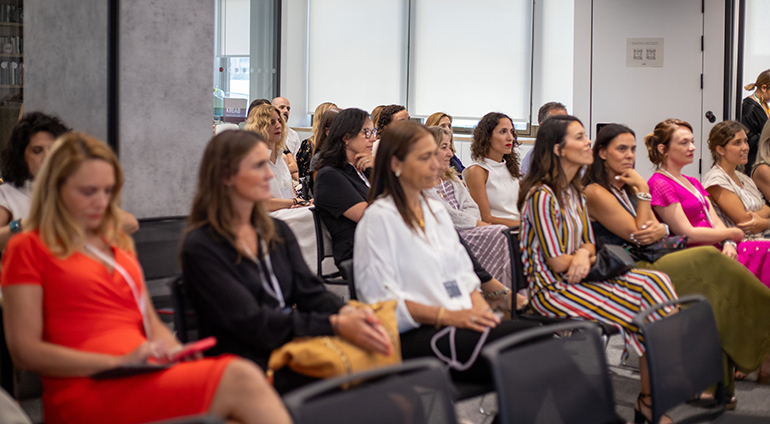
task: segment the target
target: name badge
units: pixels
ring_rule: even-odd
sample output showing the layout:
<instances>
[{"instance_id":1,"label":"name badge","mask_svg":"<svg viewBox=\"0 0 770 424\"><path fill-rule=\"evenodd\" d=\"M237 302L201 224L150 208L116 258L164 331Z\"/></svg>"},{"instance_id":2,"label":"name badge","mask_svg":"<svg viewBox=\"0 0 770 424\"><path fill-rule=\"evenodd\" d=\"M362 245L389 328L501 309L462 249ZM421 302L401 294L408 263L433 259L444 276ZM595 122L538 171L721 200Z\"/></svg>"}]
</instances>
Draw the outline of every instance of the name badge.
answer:
<instances>
[{"instance_id":1,"label":"name badge","mask_svg":"<svg viewBox=\"0 0 770 424\"><path fill-rule=\"evenodd\" d=\"M444 283L445 288L450 298L453 298L461 296L461 292L456 281L455 280L451 280Z\"/></svg>"}]
</instances>

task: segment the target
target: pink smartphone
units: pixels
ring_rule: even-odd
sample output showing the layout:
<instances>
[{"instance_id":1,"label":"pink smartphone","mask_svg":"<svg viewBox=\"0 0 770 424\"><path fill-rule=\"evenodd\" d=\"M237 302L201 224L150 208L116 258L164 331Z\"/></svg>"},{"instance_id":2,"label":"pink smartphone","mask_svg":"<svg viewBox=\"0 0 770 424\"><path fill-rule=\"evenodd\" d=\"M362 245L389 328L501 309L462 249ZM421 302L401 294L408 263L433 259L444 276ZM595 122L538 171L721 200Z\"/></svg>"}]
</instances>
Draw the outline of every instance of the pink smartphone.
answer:
<instances>
[{"instance_id":1,"label":"pink smartphone","mask_svg":"<svg viewBox=\"0 0 770 424\"><path fill-rule=\"evenodd\" d=\"M173 354L169 360L171 362L175 362L190 356L196 353L205 351L213 347L217 344L217 339L212 336L191 343L185 344L179 351Z\"/></svg>"}]
</instances>

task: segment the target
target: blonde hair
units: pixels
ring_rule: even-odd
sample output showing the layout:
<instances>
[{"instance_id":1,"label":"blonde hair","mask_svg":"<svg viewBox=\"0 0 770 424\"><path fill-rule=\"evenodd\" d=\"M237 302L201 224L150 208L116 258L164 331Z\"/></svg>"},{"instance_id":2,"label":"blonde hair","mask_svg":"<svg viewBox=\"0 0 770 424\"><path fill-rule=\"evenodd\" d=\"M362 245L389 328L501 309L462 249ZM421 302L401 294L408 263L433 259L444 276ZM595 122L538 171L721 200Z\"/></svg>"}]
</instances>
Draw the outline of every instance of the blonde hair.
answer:
<instances>
[{"instance_id":1,"label":"blonde hair","mask_svg":"<svg viewBox=\"0 0 770 424\"><path fill-rule=\"evenodd\" d=\"M325 112L332 108L337 108L336 104L329 102L325 102L318 105L315 110L313 117L312 128L312 134L309 139L312 146L315 146L316 142L318 139L319 127L321 119Z\"/></svg>"},{"instance_id":2,"label":"blonde hair","mask_svg":"<svg viewBox=\"0 0 770 424\"><path fill-rule=\"evenodd\" d=\"M451 138L451 131L445 128L439 126L430 126L426 129L431 132L438 147L440 147L443 137L447 136ZM459 182L456 170L450 166L441 177L444 180L449 180Z\"/></svg>"},{"instance_id":3,"label":"blonde hair","mask_svg":"<svg viewBox=\"0 0 770 424\"><path fill-rule=\"evenodd\" d=\"M276 143L275 148L278 152L282 154L286 146L286 140L288 129L279 109L270 104L265 104L254 107L248 115L244 130L255 132L261 136L265 140L270 140L269 128L273 113L276 113L281 123L281 139Z\"/></svg>"},{"instance_id":4,"label":"blonde hair","mask_svg":"<svg viewBox=\"0 0 770 424\"><path fill-rule=\"evenodd\" d=\"M78 171L83 163L88 160L103 160L112 166L115 180L109 203L101 222L96 230L97 234L106 239L109 244L121 249L133 251L133 241L121 231L119 209L120 197L123 184L123 173L117 158L113 151L103 142L85 133L71 132L63 135L55 142L47 156L35 180L31 209L27 222L30 230L39 230L40 238L55 256L65 258L72 254L85 240L85 231L68 210L61 197L61 188L72 175Z\"/></svg>"},{"instance_id":5,"label":"blonde hair","mask_svg":"<svg viewBox=\"0 0 770 424\"><path fill-rule=\"evenodd\" d=\"M450 128L453 121L453 117L447 113L441 112L436 112L429 116L426 121L425 125L428 127L434 126L438 126L441 120L445 117L450 120ZM449 131L450 139L450 147L452 152L456 154L456 150L454 145L453 134L451 130Z\"/></svg>"},{"instance_id":6,"label":"blonde hair","mask_svg":"<svg viewBox=\"0 0 770 424\"><path fill-rule=\"evenodd\" d=\"M387 105L379 105L374 108L371 113L371 118L374 126L377 128L379 122L379 118L382 111L382 109ZM379 139L379 135L378 133L378 137Z\"/></svg>"}]
</instances>

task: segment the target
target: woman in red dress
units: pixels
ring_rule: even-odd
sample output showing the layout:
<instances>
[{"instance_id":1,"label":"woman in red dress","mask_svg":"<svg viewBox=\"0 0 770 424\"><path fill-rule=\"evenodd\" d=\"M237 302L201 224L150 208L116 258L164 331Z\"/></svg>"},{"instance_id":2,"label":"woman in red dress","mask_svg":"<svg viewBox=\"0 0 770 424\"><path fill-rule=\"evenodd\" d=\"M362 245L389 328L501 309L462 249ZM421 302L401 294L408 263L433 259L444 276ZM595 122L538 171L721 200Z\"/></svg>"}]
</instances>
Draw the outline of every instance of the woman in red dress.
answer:
<instances>
[{"instance_id":1,"label":"woman in red dress","mask_svg":"<svg viewBox=\"0 0 770 424\"><path fill-rule=\"evenodd\" d=\"M46 423L139 423L207 412L238 423L289 423L290 419L280 400L259 369L250 362L230 356L183 362L163 370L127 377L99 380L89 377L97 373L126 365L144 364L153 358L164 359L181 345L156 315L145 288L141 269L134 254L131 239L121 231L117 213L123 177L117 158L105 144L84 133L68 133L57 141L38 176L29 219L29 230L12 238L3 256L0 279L8 345L15 365L43 375L43 406Z\"/></svg>"}]
</instances>

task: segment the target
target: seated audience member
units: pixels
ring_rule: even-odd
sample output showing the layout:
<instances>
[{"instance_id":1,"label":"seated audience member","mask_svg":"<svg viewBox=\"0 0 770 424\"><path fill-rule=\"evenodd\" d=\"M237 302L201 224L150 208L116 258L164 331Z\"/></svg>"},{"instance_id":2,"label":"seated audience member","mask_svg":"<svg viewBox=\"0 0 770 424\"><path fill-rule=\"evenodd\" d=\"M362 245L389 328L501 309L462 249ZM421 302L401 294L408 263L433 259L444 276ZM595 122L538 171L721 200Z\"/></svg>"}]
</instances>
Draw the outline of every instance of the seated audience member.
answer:
<instances>
[{"instance_id":1,"label":"seated audience member","mask_svg":"<svg viewBox=\"0 0 770 424\"><path fill-rule=\"evenodd\" d=\"M255 107L266 104L269 105L271 104L270 100L264 99L256 99L251 102L248 108L246 118L248 121L248 116L250 116L251 112ZM247 120L238 124L239 129L244 130ZM219 133L215 131L215 136ZM223 131L227 129L223 129Z\"/></svg>"},{"instance_id":2,"label":"seated audience member","mask_svg":"<svg viewBox=\"0 0 770 424\"><path fill-rule=\"evenodd\" d=\"M265 203L269 211L295 207L301 204L296 196L289 167L282 153L284 149L287 127L277 108L271 105L260 105L253 109L249 116L245 129L259 134L266 140L271 153L269 166L274 176L270 181L270 191L273 197Z\"/></svg>"},{"instance_id":3,"label":"seated audience member","mask_svg":"<svg viewBox=\"0 0 770 424\"><path fill-rule=\"evenodd\" d=\"M428 127L436 126L444 128L448 130L450 135L450 148L453 154L450 165L457 173L457 177L461 179L461 175L465 167L458 156L457 157L453 138L452 125L453 118L448 114L441 112L436 112L428 117L425 124Z\"/></svg>"},{"instance_id":4,"label":"seated audience member","mask_svg":"<svg viewBox=\"0 0 770 424\"><path fill-rule=\"evenodd\" d=\"M382 111L382 109L387 105L378 105L372 110L371 114L371 118L376 129L378 124L380 115Z\"/></svg>"},{"instance_id":5,"label":"seated audience member","mask_svg":"<svg viewBox=\"0 0 770 424\"><path fill-rule=\"evenodd\" d=\"M590 139L586 136L581 122L573 116L554 116L545 121L538 131L533 161L529 173L523 181L519 205L523 213L521 238L524 268L530 284L530 303L536 312L546 316L579 318L611 323L623 331L626 349L632 348L640 357L641 392L635 404L636 418L652 416L648 368L638 328L631 323L631 319L638 313L656 304L677 298L670 279L661 272L636 269L604 281L585 281L596 253L593 232L588 220L579 171L593 162ZM667 307L652 315L650 319L655 320L674 312L673 308Z\"/></svg>"},{"instance_id":6,"label":"seated audience member","mask_svg":"<svg viewBox=\"0 0 770 424\"><path fill-rule=\"evenodd\" d=\"M568 113L565 105L559 102L548 102L540 107L538 114L538 125L541 126L545 120L551 116L560 115L567 115ZM522 176L526 176L528 172L533 158L532 157L534 151L534 147L528 151L521 162L521 172Z\"/></svg>"},{"instance_id":7,"label":"seated audience member","mask_svg":"<svg viewBox=\"0 0 770 424\"><path fill-rule=\"evenodd\" d=\"M410 118L409 114L404 106L394 104L385 106L381 109L380 115L377 119L376 129L380 135L390 123L405 120L409 120ZM379 142L379 137L374 145L373 150L375 156Z\"/></svg>"},{"instance_id":8,"label":"seated audience member","mask_svg":"<svg viewBox=\"0 0 770 424\"><path fill-rule=\"evenodd\" d=\"M318 133L316 136L316 143L311 161L310 160L311 181L314 181L319 169L318 165L318 161L320 157L320 153L324 150L327 143L330 128L334 119L342 109L334 107L326 111L320 119Z\"/></svg>"},{"instance_id":9,"label":"seated audience member","mask_svg":"<svg viewBox=\"0 0 770 424\"><path fill-rule=\"evenodd\" d=\"M765 125L759 139L757 159L751 170L750 175L755 184L762 194L765 204L770 205L770 120Z\"/></svg>"},{"instance_id":10,"label":"seated audience member","mask_svg":"<svg viewBox=\"0 0 770 424\"><path fill-rule=\"evenodd\" d=\"M296 156L296 160L298 168L298 177L303 178L310 175L310 163L314 153L319 130L319 125L323 115L329 109L338 107L334 103L327 102L319 104L314 112L312 126L312 133L310 137L302 142Z\"/></svg>"},{"instance_id":11,"label":"seated audience member","mask_svg":"<svg viewBox=\"0 0 770 424\"><path fill-rule=\"evenodd\" d=\"M165 360L182 346L158 317L149 298L131 240L120 228L119 204L123 177L117 158L107 145L83 133L68 133L55 143L37 177L27 231L12 238L4 254L1 277L6 337L11 355L17 367L38 372L43 376L43 412L47 423L140 423L208 412L235 423L289 423L290 419L280 400L259 369L249 362L230 356L183 362L145 374L100 380L89 378L95 374L116 368L142 365L155 360Z\"/></svg>"},{"instance_id":12,"label":"seated audience member","mask_svg":"<svg viewBox=\"0 0 770 424\"><path fill-rule=\"evenodd\" d=\"M388 126L381 138L382 142L376 161L369 198L371 202L355 231L354 259L355 277L359 296L365 303L398 299L396 314L404 359L438 355L431 348L431 341L445 326L456 327L455 346L458 360L470 367L465 371L453 370L454 377L463 380L491 381L486 362L472 354L477 344L488 342L534 325L526 321L503 321L494 313L479 291L480 281L442 203L425 197L421 192L434 186L439 169L433 136L422 125L412 122L396 122ZM453 357L447 344L437 343L443 356Z\"/></svg>"},{"instance_id":13,"label":"seated audience member","mask_svg":"<svg viewBox=\"0 0 770 424\"><path fill-rule=\"evenodd\" d=\"M715 165L704 175L703 184L710 196L716 213L727 227L737 227L745 232L745 240L754 240L768 237L770 233L770 208L765 203L762 195L750 177L736 169L741 165L745 165L748 159L749 145L747 141L746 131L741 123L736 121L724 121L714 125L709 134L708 144Z\"/></svg>"},{"instance_id":14,"label":"seated audience member","mask_svg":"<svg viewBox=\"0 0 770 424\"><path fill-rule=\"evenodd\" d=\"M730 228L726 227L713 208L708 193L697 179L683 175L681 171L684 166L693 162L695 147L690 123L676 119L668 119L657 124L653 132L645 137L645 142L651 162L658 167L656 173L649 179L648 183L652 197L651 204L660 221L668 225L672 234L688 236L688 244L693 245L712 245L721 244L721 250L726 255L737 260L751 271L765 286L770 286L770 241L744 241L744 231L735 227Z\"/></svg>"},{"instance_id":15,"label":"seated audience member","mask_svg":"<svg viewBox=\"0 0 770 424\"><path fill-rule=\"evenodd\" d=\"M485 115L474 130L473 140L471 146L471 156L474 162L464 170L464 180L474 201L478 205L482 221L491 224L498 224L510 227L519 225L520 215L517 205L520 171L519 172L518 154L513 148L518 145L512 121L509 117L503 114L493 112Z\"/></svg>"},{"instance_id":16,"label":"seated audience member","mask_svg":"<svg viewBox=\"0 0 770 424\"><path fill-rule=\"evenodd\" d=\"M681 296L696 293L706 296L713 307L718 329L722 337L722 347L730 365L725 370L725 382L730 398L734 393L734 368L749 372L757 368L770 353L770 345L764 342L770 338L770 316L766 312L770 306L770 291L751 272L736 261L724 255L712 246L700 246L669 253L652 263L637 257L637 268L660 271L669 275L677 294ZM605 244L628 246L638 245L648 246L668 236L668 229L656 219L651 209L648 183L634 170L636 155L636 142L634 132L624 125L610 124L600 129L593 147L594 163L585 177L587 206L598 248Z\"/></svg>"},{"instance_id":17,"label":"seated audience member","mask_svg":"<svg viewBox=\"0 0 770 424\"><path fill-rule=\"evenodd\" d=\"M742 102L741 123L745 126L747 134L750 150L748 158L748 172L755 163L758 151L758 142L762 131L766 123L770 117L770 106L767 104L770 99L770 68L761 72L754 83L747 84L744 89L748 91L755 91L752 95L745 97Z\"/></svg>"},{"instance_id":18,"label":"seated audience member","mask_svg":"<svg viewBox=\"0 0 770 424\"><path fill-rule=\"evenodd\" d=\"M501 225L491 225L481 220L478 207L470 195L469 191L456 176L456 172L450 165L453 153L450 147L450 131L444 128L435 126L427 128L431 132L438 145L439 175L434 182L434 186L424 192L427 196L444 203L445 207L451 218L455 228L471 248L474 255L488 272L508 287L512 284L511 258L507 240L503 232L508 227Z\"/></svg>"},{"instance_id":19,"label":"seated audience member","mask_svg":"<svg viewBox=\"0 0 770 424\"><path fill-rule=\"evenodd\" d=\"M369 179L374 160L370 152L377 133L367 112L361 109L351 108L340 111L331 125L324 150L320 152L318 163L319 170L314 182L315 205L332 238L334 259L337 266L343 261L353 256L353 244L356 225L360 220L368 204L366 198L370 185Z\"/></svg>"},{"instance_id":20,"label":"seated audience member","mask_svg":"<svg viewBox=\"0 0 770 424\"><path fill-rule=\"evenodd\" d=\"M182 263L185 285L189 288L198 319L200 336L215 336L219 343L206 354L234 353L252 360L264 369L273 350L298 337L337 334L362 347L385 354L389 353L391 347L389 338L381 326L367 324L372 312L346 307L338 297L326 291L321 280L311 273L303 260L293 233L286 224L267 215L264 203L270 199L269 180L273 177L268 163L270 153L267 145L259 135L247 132L225 132L210 141L204 153L199 172L197 189L182 250ZM275 373L275 388L282 393L314 379L294 373L286 367Z\"/></svg>"},{"instance_id":21,"label":"seated audience member","mask_svg":"<svg viewBox=\"0 0 770 424\"><path fill-rule=\"evenodd\" d=\"M12 235L21 231L24 226L30 209L32 192L34 180L55 140L69 130L63 122L56 117L39 112L30 112L22 117L13 129L9 140L0 155L0 169L4 182L0 187L0 250L3 249ZM138 221L130 214L120 209L123 232L130 234L134 233L139 227Z\"/></svg>"},{"instance_id":22,"label":"seated audience member","mask_svg":"<svg viewBox=\"0 0 770 424\"><path fill-rule=\"evenodd\" d=\"M288 123L290 114L291 106L289 100L283 97L277 97L272 100L271 104L277 108L284 119L284 122L287 128L285 144L286 149L290 152L293 158L295 158L300 147L301 141L296 131L288 127Z\"/></svg>"}]
</instances>

